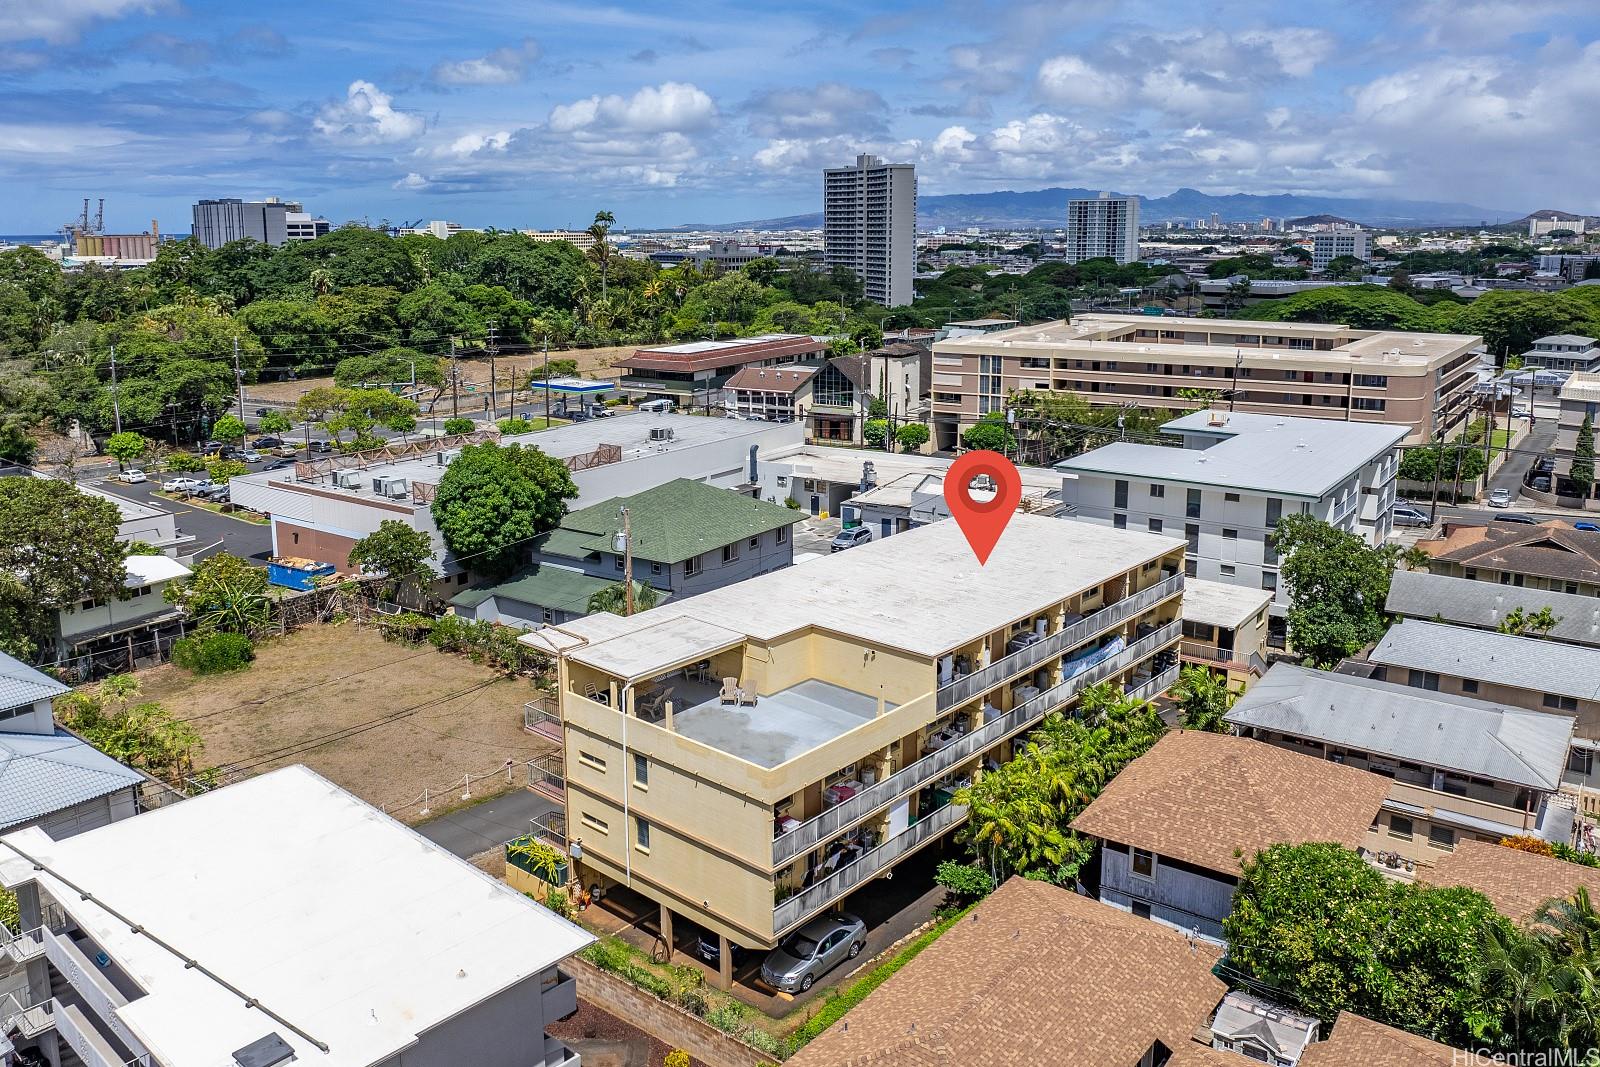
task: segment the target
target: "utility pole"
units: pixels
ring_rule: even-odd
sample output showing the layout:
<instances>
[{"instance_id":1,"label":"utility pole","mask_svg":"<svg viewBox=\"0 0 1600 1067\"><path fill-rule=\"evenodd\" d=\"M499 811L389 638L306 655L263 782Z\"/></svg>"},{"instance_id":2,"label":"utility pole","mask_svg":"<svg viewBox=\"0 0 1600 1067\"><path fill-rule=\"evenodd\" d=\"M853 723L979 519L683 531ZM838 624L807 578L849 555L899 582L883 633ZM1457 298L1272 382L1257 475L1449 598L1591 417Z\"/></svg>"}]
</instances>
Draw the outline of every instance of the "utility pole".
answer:
<instances>
[{"instance_id":1,"label":"utility pole","mask_svg":"<svg viewBox=\"0 0 1600 1067\"><path fill-rule=\"evenodd\" d=\"M244 386L240 365L238 340L236 335L233 340L232 354L238 399L239 417L242 423L245 415Z\"/></svg>"},{"instance_id":2,"label":"utility pole","mask_svg":"<svg viewBox=\"0 0 1600 1067\"><path fill-rule=\"evenodd\" d=\"M617 513L622 526L613 545L614 549L623 552L624 558L625 614L630 617L634 612L635 606L633 584L631 538L631 520L628 508L621 505Z\"/></svg>"},{"instance_id":3,"label":"utility pole","mask_svg":"<svg viewBox=\"0 0 1600 1067\"><path fill-rule=\"evenodd\" d=\"M456 344L456 339L452 336L450 344L452 399L452 417L458 417L459 413L458 407L459 403L459 368Z\"/></svg>"},{"instance_id":4,"label":"utility pole","mask_svg":"<svg viewBox=\"0 0 1600 1067\"><path fill-rule=\"evenodd\" d=\"M115 351L115 345L111 345L110 352L111 397L113 404L115 431L120 433L122 429L120 417L120 408L118 390ZM176 436L173 441L176 443Z\"/></svg>"},{"instance_id":5,"label":"utility pole","mask_svg":"<svg viewBox=\"0 0 1600 1067\"><path fill-rule=\"evenodd\" d=\"M490 420L498 419L495 372L497 349L497 322L492 322L488 324L487 339L487 344L490 362L490 385L489 402Z\"/></svg>"},{"instance_id":6,"label":"utility pole","mask_svg":"<svg viewBox=\"0 0 1600 1067\"><path fill-rule=\"evenodd\" d=\"M549 353L548 336L546 333L543 337L543 363L545 390L545 417L548 428L551 415L551 395L549 361Z\"/></svg>"}]
</instances>

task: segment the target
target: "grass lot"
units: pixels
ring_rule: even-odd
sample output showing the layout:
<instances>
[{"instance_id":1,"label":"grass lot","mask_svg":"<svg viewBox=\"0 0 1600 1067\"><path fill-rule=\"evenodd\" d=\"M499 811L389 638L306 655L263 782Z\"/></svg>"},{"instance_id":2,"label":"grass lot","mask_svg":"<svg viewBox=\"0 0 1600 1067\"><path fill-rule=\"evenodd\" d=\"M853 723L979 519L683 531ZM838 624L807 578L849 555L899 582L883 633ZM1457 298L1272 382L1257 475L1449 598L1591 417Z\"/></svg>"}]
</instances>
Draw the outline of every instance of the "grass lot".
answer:
<instances>
[{"instance_id":1,"label":"grass lot","mask_svg":"<svg viewBox=\"0 0 1600 1067\"><path fill-rule=\"evenodd\" d=\"M459 789L463 773L484 774L512 759L519 763L552 750L549 743L522 729L522 707L533 691L527 679L504 679L465 658L383 641L376 631L347 623L310 626L258 646L256 663L241 673L201 678L168 664L139 673L143 699L158 701L201 732L205 746L198 765L244 764L252 774L301 762L369 802L392 809L410 803L425 787L435 792ZM474 798L508 788L503 774L473 785ZM406 821L419 821L417 806L392 812ZM513 775L513 784L526 785L526 771Z\"/></svg>"},{"instance_id":2,"label":"grass lot","mask_svg":"<svg viewBox=\"0 0 1600 1067\"><path fill-rule=\"evenodd\" d=\"M636 346L551 351L550 359L576 359L580 376L595 378L616 378L621 372L609 370L612 361L635 352ZM271 382L249 385L246 391L250 401L293 402L311 388L334 385L332 376L317 378L304 378L293 381ZM524 385L527 373L536 365L543 366L543 353L503 355L495 360L495 376L498 389ZM489 382L489 360L485 357L459 359L462 382L486 390Z\"/></svg>"}]
</instances>

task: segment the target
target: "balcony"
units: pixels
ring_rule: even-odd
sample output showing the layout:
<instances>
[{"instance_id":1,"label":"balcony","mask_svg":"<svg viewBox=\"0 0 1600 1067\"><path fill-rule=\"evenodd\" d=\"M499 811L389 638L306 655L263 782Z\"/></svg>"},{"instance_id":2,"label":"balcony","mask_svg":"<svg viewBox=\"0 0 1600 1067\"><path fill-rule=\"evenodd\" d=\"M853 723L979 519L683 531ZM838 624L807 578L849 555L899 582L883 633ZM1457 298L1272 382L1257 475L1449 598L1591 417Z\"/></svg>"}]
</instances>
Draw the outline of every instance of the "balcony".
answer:
<instances>
[{"instance_id":1,"label":"balcony","mask_svg":"<svg viewBox=\"0 0 1600 1067\"><path fill-rule=\"evenodd\" d=\"M1180 654L1184 659L1216 666L1237 668L1247 670L1259 677L1265 674L1268 666L1260 654L1254 651L1243 654L1231 649L1225 649L1185 638L1180 644Z\"/></svg>"},{"instance_id":2,"label":"balcony","mask_svg":"<svg viewBox=\"0 0 1600 1067\"><path fill-rule=\"evenodd\" d=\"M937 709L942 712L971 700L1009 679L1033 669L1037 665L1183 591L1184 575L1174 574L1155 585L1125 598L975 672L952 681L938 690Z\"/></svg>"},{"instance_id":3,"label":"balcony","mask_svg":"<svg viewBox=\"0 0 1600 1067\"><path fill-rule=\"evenodd\" d=\"M957 739L774 839L772 864L776 868L852 826L865 817L941 777L947 771L997 743L1041 721L1046 714L1087 687L1109 678L1180 638L1181 622L1173 621L1112 657L1092 666ZM1176 681L1175 667L1144 685L1171 678L1149 694L1159 693ZM1134 599L1130 597L1107 611ZM1143 592L1155 593L1159 585Z\"/></svg>"},{"instance_id":4,"label":"balcony","mask_svg":"<svg viewBox=\"0 0 1600 1067\"><path fill-rule=\"evenodd\" d=\"M543 1017L546 1025L553 1021L567 1017L577 1010L577 984L575 978L558 970L552 970L544 976L542 991L542 1001Z\"/></svg>"}]
</instances>

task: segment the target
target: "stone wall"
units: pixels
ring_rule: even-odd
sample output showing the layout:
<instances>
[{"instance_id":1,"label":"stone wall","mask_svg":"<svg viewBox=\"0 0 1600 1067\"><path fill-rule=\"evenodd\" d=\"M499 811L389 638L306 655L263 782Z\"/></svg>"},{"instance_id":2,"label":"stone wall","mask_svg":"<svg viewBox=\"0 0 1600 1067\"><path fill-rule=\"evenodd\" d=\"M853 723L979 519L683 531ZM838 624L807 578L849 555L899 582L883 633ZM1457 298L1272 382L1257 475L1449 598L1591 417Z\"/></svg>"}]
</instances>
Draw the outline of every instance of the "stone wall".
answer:
<instances>
[{"instance_id":1,"label":"stone wall","mask_svg":"<svg viewBox=\"0 0 1600 1067\"><path fill-rule=\"evenodd\" d=\"M685 1011L661 1000L622 979L601 970L584 960L574 957L563 962L560 968L576 978L579 997L628 1022L660 1040L685 1051L709 1067L762 1067L773 1062L772 1058L750 1047Z\"/></svg>"}]
</instances>

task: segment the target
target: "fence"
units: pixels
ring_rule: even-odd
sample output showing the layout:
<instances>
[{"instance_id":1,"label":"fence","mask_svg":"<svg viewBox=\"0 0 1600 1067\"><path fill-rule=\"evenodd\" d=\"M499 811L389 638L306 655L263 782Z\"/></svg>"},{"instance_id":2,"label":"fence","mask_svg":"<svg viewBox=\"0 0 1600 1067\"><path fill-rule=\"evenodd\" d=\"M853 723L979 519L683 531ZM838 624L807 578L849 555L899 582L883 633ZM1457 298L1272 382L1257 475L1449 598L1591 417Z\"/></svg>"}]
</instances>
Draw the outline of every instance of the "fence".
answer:
<instances>
[{"instance_id":1,"label":"fence","mask_svg":"<svg viewBox=\"0 0 1600 1067\"><path fill-rule=\"evenodd\" d=\"M418 796L404 803L379 805L385 813L403 820L408 815L422 818L432 813L433 808L441 804L449 806L474 800L474 783L482 783L492 780L502 781L507 788L517 785L519 762L513 758L507 758L501 766L483 773L464 773L461 778L437 788L424 788ZM525 768L526 781L532 786L535 775L535 760L528 760L519 765ZM478 795L486 791L479 787Z\"/></svg>"}]
</instances>

